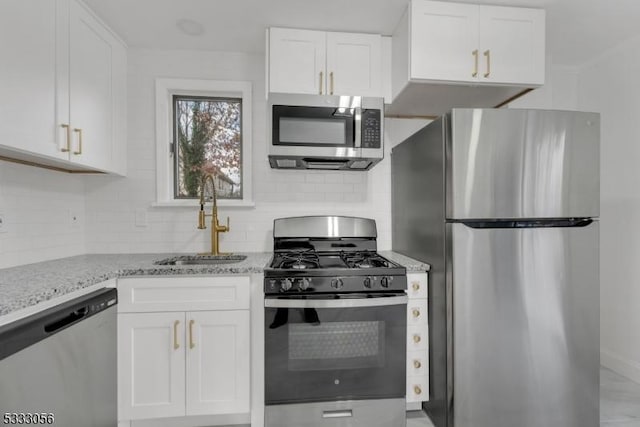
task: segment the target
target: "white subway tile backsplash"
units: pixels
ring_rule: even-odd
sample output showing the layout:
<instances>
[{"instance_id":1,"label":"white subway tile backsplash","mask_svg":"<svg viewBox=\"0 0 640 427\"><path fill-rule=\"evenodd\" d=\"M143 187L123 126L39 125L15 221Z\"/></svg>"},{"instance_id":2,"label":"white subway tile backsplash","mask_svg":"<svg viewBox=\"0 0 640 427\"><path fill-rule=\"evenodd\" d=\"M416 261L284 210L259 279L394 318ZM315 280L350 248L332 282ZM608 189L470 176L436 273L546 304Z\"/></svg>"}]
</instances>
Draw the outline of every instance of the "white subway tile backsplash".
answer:
<instances>
[{"instance_id":1,"label":"white subway tile backsplash","mask_svg":"<svg viewBox=\"0 0 640 427\"><path fill-rule=\"evenodd\" d=\"M197 207L187 208L152 207L156 197L155 116L155 78L160 77L249 80L253 86L253 176L254 208L218 208L221 222L230 216L231 232L220 234L223 251L272 251L273 220L279 217L313 215L342 215L375 218L378 229L378 247L382 250L391 248L390 146L395 145L394 135L406 136L408 127L416 127L415 121L406 126L402 120L387 120L385 132L386 157L371 170L366 172L272 170L267 163L266 104L264 97L264 55L233 54L218 52L157 51L130 49L128 61L128 164L127 177L93 175L84 177L7 163L0 163L0 212L4 213L9 232L0 234L0 267L4 267L83 253L176 252L198 252L210 249L210 230L197 230ZM147 219L144 226L136 226L136 214Z\"/></svg>"}]
</instances>

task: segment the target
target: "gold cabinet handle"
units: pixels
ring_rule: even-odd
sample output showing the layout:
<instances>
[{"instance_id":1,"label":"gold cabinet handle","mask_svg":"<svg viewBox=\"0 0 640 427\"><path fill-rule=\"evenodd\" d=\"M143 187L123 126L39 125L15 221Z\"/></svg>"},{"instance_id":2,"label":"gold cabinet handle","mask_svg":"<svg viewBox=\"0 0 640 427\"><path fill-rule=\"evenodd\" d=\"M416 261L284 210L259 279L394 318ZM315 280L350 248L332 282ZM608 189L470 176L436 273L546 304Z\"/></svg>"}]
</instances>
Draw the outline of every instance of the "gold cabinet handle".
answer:
<instances>
[{"instance_id":1,"label":"gold cabinet handle","mask_svg":"<svg viewBox=\"0 0 640 427\"><path fill-rule=\"evenodd\" d=\"M484 75L485 78L487 78L490 76L491 70L491 65L490 50L486 50L484 53L484 55L486 58L487 67L487 71Z\"/></svg>"},{"instance_id":2,"label":"gold cabinet handle","mask_svg":"<svg viewBox=\"0 0 640 427\"><path fill-rule=\"evenodd\" d=\"M195 344L193 340L193 325L195 324L195 320L191 319L189 323L189 345L190 349L193 349L195 346Z\"/></svg>"},{"instance_id":3,"label":"gold cabinet handle","mask_svg":"<svg viewBox=\"0 0 640 427\"><path fill-rule=\"evenodd\" d=\"M179 320L175 320L174 323L174 343L173 347L175 351L176 350L179 349L178 336L178 330Z\"/></svg>"},{"instance_id":4,"label":"gold cabinet handle","mask_svg":"<svg viewBox=\"0 0 640 427\"><path fill-rule=\"evenodd\" d=\"M412 288L414 291L418 291L420 289L420 285L419 282L415 281L413 282L412 283Z\"/></svg>"},{"instance_id":5,"label":"gold cabinet handle","mask_svg":"<svg viewBox=\"0 0 640 427\"><path fill-rule=\"evenodd\" d=\"M330 72L330 95L333 95L334 91L334 73L332 72Z\"/></svg>"},{"instance_id":6,"label":"gold cabinet handle","mask_svg":"<svg viewBox=\"0 0 640 427\"><path fill-rule=\"evenodd\" d=\"M414 363L413 364L415 369L420 369L421 367L421 362L418 360L414 360Z\"/></svg>"},{"instance_id":7,"label":"gold cabinet handle","mask_svg":"<svg viewBox=\"0 0 640 427\"><path fill-rule=\"evenodd\" d=\"M66 129L66 146L65 148L61 148L61 152L68 152L70 151L71 137L71 129L69 124L61 124L62 128Z\"/></svg>"},{"instance_id":8,"label":"gold cabinet handle","mask_svg":"<svg viewBox=\"0 0 640 427\"><path fill-rule=\"evenodd\" d=\"M319 94L322 94L323 90L323 71L320 71L319 76Z\"/></svg>"},{"instance_id":9,"label":"gold cabinet handle","mask_svg":"<svg viewBox=\"0 0 640 427\"><path fill-rule=\"evenodd\" d=\"M416 318L420 316L420 312L419 309L413 309L412 312L414 318Z\"/></svg>"},{"instance_id":10,"label":"gold cabinet handle","mask_svg":"<svg viewBox=\"0 0 640 427\"><path fill-rule=\"evenodd\" d=\"M420 395L422 392L421 388L417 385L415 385L414 388L414 392L416 395Z\"/></svg>"},{"instance_id":11,"label":"gold cabinet handle","mask_svg":"<svg viewBox=\"0 0 640 427\"><path fill-rule=\"evenodd\" d=\"M472 74L472 77L477 77L478 73L478 62L479 60L478 55L478 51L477 49L471 52L474 57L474 70Z\"/></svg>"},{"instance_id":12,"label":"gold cabinet handle","mask_svg":"<svg viewBox=\"0 0 640 427\"><path fill-rule=\"evenodd\" d=\"M413 341L416 343L418 343L422 340L421 339L420 335L416 334L413 337Z\"/></svg>"},{"instance_id":13,"label":"gold cabinet handle","mask_svg":"<svg viewBox=\"0 0 640 427\"><path fill-rule=\"evenodd\" d=\"M78 133L78 150L73 152L74 155L81 155L82 153L82 129L80 128L73 128L74 132Z\"/></svg>"}]
</instances>

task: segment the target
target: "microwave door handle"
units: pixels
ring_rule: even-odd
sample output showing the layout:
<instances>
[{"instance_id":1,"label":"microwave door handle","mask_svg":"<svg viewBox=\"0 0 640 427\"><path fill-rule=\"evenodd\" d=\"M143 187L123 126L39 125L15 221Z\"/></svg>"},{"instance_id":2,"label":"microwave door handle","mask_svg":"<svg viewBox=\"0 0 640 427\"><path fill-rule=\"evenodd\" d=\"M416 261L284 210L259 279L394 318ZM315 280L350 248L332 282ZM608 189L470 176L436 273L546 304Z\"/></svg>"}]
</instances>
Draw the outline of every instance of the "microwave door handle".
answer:
<instances>
[{"instance_id":1,"label":"microwave door handle","mask_svg":"<svg viewBox=\"0 0 640 427\"><path fill-rule=\"evenodd\" d=\"M355 135L354 148L361 148L361 137L362 139L361 132L362 112L362 108L360 107L356 107L354 112L355 118L354 122L355 130Z\"/></svg>"},{"instance_id":2,"label":"microwave door handle","mask_svg":"<svg viewBox=\"0 0 640 427\"><path fill-rule=\"evenodd\" d=\"M318 309L327 308L344 308L367 307L375 307L397 305L407 304L408 298L405 294L404 296L373 298L343 299L322 299L318 300L310 299L288 299L266 298L264 302L266 308L314 308Z\"/></svg>"}]
</instances>

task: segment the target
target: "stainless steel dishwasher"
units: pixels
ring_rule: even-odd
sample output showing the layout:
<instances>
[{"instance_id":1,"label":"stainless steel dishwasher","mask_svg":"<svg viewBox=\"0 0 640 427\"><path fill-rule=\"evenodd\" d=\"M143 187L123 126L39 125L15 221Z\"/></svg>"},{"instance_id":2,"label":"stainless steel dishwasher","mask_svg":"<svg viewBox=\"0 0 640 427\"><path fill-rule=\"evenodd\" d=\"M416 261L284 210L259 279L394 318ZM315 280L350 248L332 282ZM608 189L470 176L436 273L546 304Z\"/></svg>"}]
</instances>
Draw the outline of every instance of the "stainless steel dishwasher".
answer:
<instances>
[{"instance_id":1,"label":"stainless steel dishwasher","mask_svg":"<svg viewBox=\"0 0 640 427\"><path fill-rule=\"evenodd\" d=\"M116 315L117 293L115 289L103 289L69 301L4 326L0 327L0 418L0 424L50 424L68 427L113 427L117 425L116 351Z\"/></svg>"}]
</instances>

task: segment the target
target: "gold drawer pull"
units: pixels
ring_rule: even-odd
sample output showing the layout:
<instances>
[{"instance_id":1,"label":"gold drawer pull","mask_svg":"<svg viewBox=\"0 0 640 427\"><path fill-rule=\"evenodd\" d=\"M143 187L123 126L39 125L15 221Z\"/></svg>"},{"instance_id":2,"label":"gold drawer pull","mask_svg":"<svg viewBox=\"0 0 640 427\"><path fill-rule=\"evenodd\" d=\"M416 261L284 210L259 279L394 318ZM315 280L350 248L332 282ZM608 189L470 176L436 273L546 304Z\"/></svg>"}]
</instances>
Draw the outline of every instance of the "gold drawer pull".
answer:
<instances>
[{"instance_id":1,"label":"gold drawer pull","mask_svg":"<svg viewBox=\"0 0 640 427\"><path fill-rule=\"evenodd\" d=\"M484 53L485 58L486 56L487 67L487 71L484 75L485 78L487 78L490 76L491 72L491 63L490 50L486 50Z\"/></svg>"},{"instance_id":2,"label":"gold drawer pull","mask_svg":"<svg viewBox=\"0 0 640 427\"><path fill-rule=\"evenodd\" d=\"M71 137L71 129L69 124L61 124L62 128L66 129L66 146L65 148L61 148L61 152L68 152L70 151Z\"/></svg>"},{"instance_id":3,"label":"gold drawer pull","mask_svg":"<svg viewBox=\"0 0 640 427\"><path fill-rule=\"evenodd\" d=\"M178 330L179 320L175 320L174 323L174 347L173 345L174 350L177 350L179 348L178 337Z\"/></svg>"},{"instance_id":4,"label":"gold drawer pull","mask_svg":"<svg viewBox=\"0 0 640 427\"><path fill-rule=\"evenodd\" d=\"M81 155L82 153L82 129L80 128L74 128L74 132L78 133L78 150L73 152L74 155Z\"/></svg>"},{"instance_id":5,"label":"gold drawer pull","mask_svg":"<svg viewBox=\"0 0 640 427\"><path fill-rule=\"evenodd\" d=\"M414 318L416 318L420 316L420 312L419 309L413 309L412 312Z\"/></svg>"},{"instance_id":6,"label":"gold drawer pull","mask_svg":"<svg viewBox=\"0 0 640 427\"><path fill-rule=\"evenodd\" d=\"M190 343L189 345L190 349L193 349L195 346L195 344L193 340L193 325L195 324L195 320L191 319L189 323L189 339Z\"/></svg>"},{"instance_id":7,"label":"gold drawer pull","mask_svg":"<svg viewBox=\"0 0 640 427\"><path fill-rule=\"evenodd\" d=\"M324 72L320 71L319 76L319 94L322 94L323 90L323 73Z\"/></svg>"},{"instance_id":8,"label":"gold drawer pull","mask_svg":"<svg viewBox=\"0 0 640 427\"><path fill-rule=\"evenodd\" d=\"M416 395L420 395L422 392L422 388L421 390L420 386L416 385L414 387L414 392Z\"/></svg>"},{"instance_id":9,"label":"gold drawer pull","mask_svg":"<svg viewBox=\"0 0 640 427\"><path fill-rule=\"evenodd\" d=\"M413 365L414 363L414 368L416 369L420 369L421 367L422 366L420 361L418 360L414 360Z\"/></svg>"},{"instance_id":10,"label":"gold drawer pull","mask_svg":"<svg viewBox=\"0 0 640 427\"><path fill-rule=\"evenodd\" d=\"M412 288L414 291L418 291L420 289L420 285L419 282L415 281L413 282L412 283Z\"/></svg>"},{"instance_id":11,"label":"gold drawer pull","mask_svg":"<svg viewBox=\"0 0 640 427\"><path fill-rule=\"evenodd\" d=\"M330 72L330 95L333 95L334 93L334 73L332 72Z\"/></svg>"},{"instance_id":12,"label":"gold drawer pull","mask_svg":"<svg viewBox=\"0 0 640 427\"><path fill-rule=\"evenodd\" d=\"M418 343L422 340L421 339L420 335L416 334L413 337L413 341L416 343Z\"/></svg>"},{"instance_id":13,"label":"gold drawer pull","mask_svg":"<svg viewBox=\"0 0 640 427\"><path fill-rule=\"evenodd\" d=\"M472 74L472 77L477 77L478 73L478 51L477 49L471 52L474 57L474 70Z\"/></svg>"}]
</instances>

